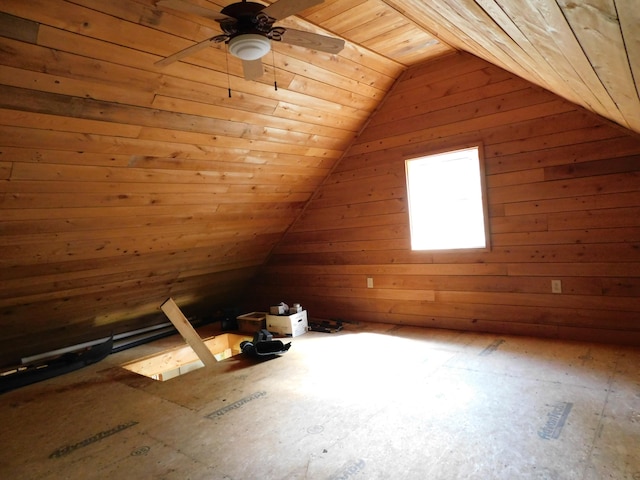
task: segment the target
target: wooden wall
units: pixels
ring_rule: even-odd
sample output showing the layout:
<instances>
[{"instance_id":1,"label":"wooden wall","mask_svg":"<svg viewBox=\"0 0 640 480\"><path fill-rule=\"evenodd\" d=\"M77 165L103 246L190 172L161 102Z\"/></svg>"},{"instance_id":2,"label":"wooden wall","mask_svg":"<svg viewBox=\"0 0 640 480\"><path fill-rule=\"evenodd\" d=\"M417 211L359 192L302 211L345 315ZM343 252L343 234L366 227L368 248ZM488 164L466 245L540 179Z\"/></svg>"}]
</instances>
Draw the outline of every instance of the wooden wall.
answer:
<instances>
[{"instance_id":1,"label":"wooden wall","mask_svg":"<svg viewBox=\"0 0 640 480\"><path fill-rule=\"evenodd\" d=\"M351 44L337 56L279 43L264 62L266 74L257 82L242 79L242 64L218 44L163 68L156 61L221 32L219 24L211 19L156 7L156 0L1 0L0 15L0 365L16 362L20 358L168 320L158 308L171 295L185 312L210 314L218 307L233 305L273 248L403 69L396 61ZM316 29L296 19L297 28ZM215 2L208 7L219 12Z\"/></svg>"},{"instance_id":2,"label":"wooden wall","mask_svg":"<svg viewBox=\"0 0 640 480\"><path fill-rule=\"evenodd\" d=\"M380 322L640 344L640 138L552 94L468 54L457 54L408 70L275 250L248 297L253 299L250 308L262 309L279 301L303 303L311 317ZM477 143L483 146L486 167L492 250L488 252L411 252L403 159L447 148L453 149ZM562 280L562 294L551 294L552 279ZM366 289L366 277L374 278L374 288Z\"/></svg>"}]
</instances>

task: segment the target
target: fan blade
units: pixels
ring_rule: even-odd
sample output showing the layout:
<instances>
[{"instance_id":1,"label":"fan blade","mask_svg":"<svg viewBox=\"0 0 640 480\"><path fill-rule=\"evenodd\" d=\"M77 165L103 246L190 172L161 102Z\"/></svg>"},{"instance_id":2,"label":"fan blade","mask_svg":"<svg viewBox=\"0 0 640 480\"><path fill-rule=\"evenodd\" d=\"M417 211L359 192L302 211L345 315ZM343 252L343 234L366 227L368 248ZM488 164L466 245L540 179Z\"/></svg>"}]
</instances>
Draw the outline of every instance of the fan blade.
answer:
<instances>
[{"instance_id":1,"label":"fan blade","mask_svg":"<svg viewBox=\"0 0 640 480\"><path fill-rule=\"evenodd\" d=\"M264 72L263 71L263 67L261 59L256 59L258 60L253 60L249 61L245 60L242 61L243 66L244 78L247 80L254 80L262 76Z\"/></svg>"},{"instance_id":2,"label":"fan blade","mask_svg":"<svg viewBox=\"0 0 640 480\"><path fill-rule=\"evenodd\" d=\"M214 20L221 20L229 17L221 13L180 0L160 0L156 2L156 7L167 8L193 14Z\"/></svg>"},{"instance_id":3,"label":"fan blade","mask_svg":"<svg viewBox=\"0 0 640 480\"><path fill-rule=\"evenodd\" d=\"M324 0L278 0L261 11L269 16L269 17L280 20L295 14L313 6L323 3Z\"/></svg>"},{"instance_id":4,"label":"fan blade","mask_svg":"<svg viewBox=\"0 0 640 480\"><path fill-rule=\"evenodd\" d=\"M336 54L343 50L345 43L344 39L340 39L317 34L310 32L287 28L281 39L282 42L312 49L319 51Z\"/></svg>"},{"instance_id":5,"label":"fan blade","mask_svg":"<svg viewBox=\"0 0 640 480\"><path fill-rule=\"evenodd\" d=\"M216 42L217 36L209 39L202 41L175 53L170 56L156 62L155 61L155 65L161 66L165 66L175 62L187 56L202 50L207 47Z\"/></svg>"}]
</instances>

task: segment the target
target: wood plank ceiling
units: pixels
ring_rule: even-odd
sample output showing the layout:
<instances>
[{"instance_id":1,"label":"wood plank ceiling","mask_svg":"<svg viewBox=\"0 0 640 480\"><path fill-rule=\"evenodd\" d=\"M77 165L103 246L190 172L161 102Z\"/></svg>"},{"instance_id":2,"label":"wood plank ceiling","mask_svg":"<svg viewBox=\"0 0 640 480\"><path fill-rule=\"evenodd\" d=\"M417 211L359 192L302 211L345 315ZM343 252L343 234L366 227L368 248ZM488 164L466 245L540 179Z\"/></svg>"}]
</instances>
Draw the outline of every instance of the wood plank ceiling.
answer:
<instances>
[{"instance_id":1,"label":"wood plank ceiling","mask_svg":"<svg viewBox=\"0 0 640 480\"><path fill-rule=\"evenodd\" d=\"M264 61L266 74L258 81L244 81L240 62L216 45L162 68L154 62L221 32L217 22L190 14L156 7L154 0L0 0L0 178L2 182L0 237L0 308L4 346L47 333L48 343L71 338L77 326L110 329L140 324L133 319L154 312L168 295L182 304L207 300L213 305L238 294L357 135L403 71L409 67L458 50L470 52L636 132L640 132L640 45L639 12L634 0L343 0L327 0L277 24L346 39L346 48L336 56L278 42ZM194 4L217 11L232 1L192 0ZM42 347L34 340L31 351Z\"/></svg>"}]
</instances>

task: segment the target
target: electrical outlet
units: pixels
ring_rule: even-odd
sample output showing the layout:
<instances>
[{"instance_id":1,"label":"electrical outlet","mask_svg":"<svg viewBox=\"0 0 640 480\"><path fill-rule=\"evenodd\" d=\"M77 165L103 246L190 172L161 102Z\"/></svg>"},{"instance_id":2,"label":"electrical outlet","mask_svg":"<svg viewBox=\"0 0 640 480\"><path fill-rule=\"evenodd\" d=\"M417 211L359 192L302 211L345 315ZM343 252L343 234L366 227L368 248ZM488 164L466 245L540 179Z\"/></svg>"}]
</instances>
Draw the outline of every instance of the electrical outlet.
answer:
<instances>
[{"instance_id":1,"label":"electrical outlet","mask_svg":"<svg viewBox=\"0 0 640 480\"><path fill-rule=\"evenodd\" d=\"M551 283L551 287L552 293L562 293L562 284L561 280L552 280Z\"/></svg>"},{"instance_id":2,"label":"electrical outlet","mask_svg":"<svg viewBox=\"0 0 640 480\"><path fill-rule=\"evenodd\" d=\"M371 277L367 277L367 288L373 288L373 278Z\"/></svg>"}]
</instances>

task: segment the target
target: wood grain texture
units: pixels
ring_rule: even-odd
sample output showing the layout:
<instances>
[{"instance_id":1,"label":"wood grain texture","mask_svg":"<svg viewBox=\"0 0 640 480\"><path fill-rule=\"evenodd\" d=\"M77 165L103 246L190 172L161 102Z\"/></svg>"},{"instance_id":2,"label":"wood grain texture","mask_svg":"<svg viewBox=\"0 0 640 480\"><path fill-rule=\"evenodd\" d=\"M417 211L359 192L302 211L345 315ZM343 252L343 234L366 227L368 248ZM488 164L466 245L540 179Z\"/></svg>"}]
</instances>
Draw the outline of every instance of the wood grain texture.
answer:
<instances>
[{"instance_id":1,"label":"wood grain texture","mask_svg":"<svg viewBox=\"0 0 640 480\"><path fill-rule=\"evenodd\" d=\"M505 72L461 53L409 71L321 187L302 214L277 247L256 283L257 299L264 304L275 298L304 304L312 317L375 321L459 329L556 336L598 340L600 335L625 343L627 332L640 330L640 300L636 292L640 284L640 196L640 141L632 135L620 138L620 131L578 107L551 97L545 92L521 79L504 77ZM403 159L447 148L459 148L475 142L483 147L486 161L492 251L422 252L410 250ZM563 294L551 293L551 279L562 280ZM374 289L366 288L366 277L374 278ZM465 80L473 85L465 96ZM493 90L500 82L509 88Z\"/></svg>"},{"instance_id":2,"label":"wood grain texture","mask_svg":"<svg viewBox=\"0 0 640 480\"><path fill-rule=\"evenodd\" d=\"M489 206L495 246L490 271L511 277L555 275L547 259L555 257L569 277L596 277L599 270L575 262L586 255L612 270L612 279L628 278L627 263L612 263L618 242L635 242L638 225L628 220L637 217L637 139L628 130L640 132L638 12L632 0L555 1L457 0L326 0L281 21L282 26L346 40L345 48L337 56L279 42L263 61L265 73L258 81L244 81L241 63L218 43L162 68L157 61L222 33L215 19L159 7L154 0L2 0L0 9L0 273L0 328L12 334L0 340L0 363L151 322L161 301L171 295L186 309L206 315L222 304L245 298L250 279L278 244L277 256L284 265L387 265L422 266L432 272L446 264L450 275L486 275L468 266L488 259L465 254L461 271L453 263L434 264L434 256L408 254L403 158L483 140L491 196ZM385 286L384 300L438 303L438 294L415 297L412 288ZM605 292L634 292L634 282L608 283ZM545 262L525 262L531 245L540 246ZM217 12L232 0L193 1ZM611 124L574 106L568 99L607 118ZM618 248L620 259L631 260L634 250ZM456 51L471 52L461 61L451 60ZM346 189L353 196L367 201L345 201ZM286 242L278 243L298 218Z\"/></svg>"},{"instance_id":3,"label":"wood grain texture","mask_svg":"<svg viewBox=\"0 0 640 480\"><path fill-rule=\"evenodd\" d=\"M21 356L63 346L81 338L123 329L157 315L160 302L171 295L189 310L209 317L218 306L237 302L243 288L380 101L405 66L371 51L350 47L339 56L279 44L267 64L268 74L258 82L244 82L240 63L215 46L163 69L153 64L161 58L220 32L218 23L189 14L159 10L152 1L56 1L27 4L14 1L3 2L0 14L0 177L0 238L1 250L0 316L5 333L0 346L0 363L13 362ZM307 22L292 17L290 24L297 28L328 33Z\"/></svg>"},{"instance_id":4,"label":"wood grain texture","mask_svg":"<svg viewBox=\"0 0 640 480\"><path fill-rule=\"evenodd\" d=\"M637 29L637 14L628 0L575 2L548 0L446 0L434 3L417 0L386 0L386 3L413 19L416 23L459 50L470 52L513 73L637 132L640 101L634 81L639 65Z\"/></svg>"}]
</instances>

